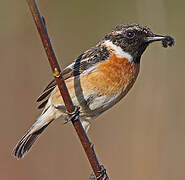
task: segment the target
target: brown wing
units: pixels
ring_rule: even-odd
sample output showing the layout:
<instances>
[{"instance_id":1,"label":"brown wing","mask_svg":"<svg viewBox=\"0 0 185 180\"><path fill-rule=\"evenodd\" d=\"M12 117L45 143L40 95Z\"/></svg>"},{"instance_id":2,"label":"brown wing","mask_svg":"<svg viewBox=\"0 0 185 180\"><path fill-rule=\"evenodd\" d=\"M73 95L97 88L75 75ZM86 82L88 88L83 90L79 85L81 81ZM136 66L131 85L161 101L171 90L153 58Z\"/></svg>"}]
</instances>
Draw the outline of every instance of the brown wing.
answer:
<instances>
[{"instance_id":1,"label":"brown wing","mask_svg":"<svg viewBox=\"0 0 185 180\"><path fill-rule=\"evenodd\" d=\"M94 64L95 64L106 59L109 55L109 52L106 47L102 46L101 47L99 43L98 45L90 49L83 54L82 54L76 59L74 63L65 68L62 73L64 80L68 79L74 76L78 76L79 75L90 67ZM39 102L43 101L38 107L38 109L44 108L47 102L48 102L48 98L47 98L54 89L56 86L56 81L54 80L52 80L44 90L37 100L37 102Z\"/></svg>"},{"instance_id":2,"label":"brown wing","mask_svg":"<svg viewBox=\"0 0 185 180\"><path fill-rule=\"evenodd\" d=\"M56 82L54 78L47 86L44 90L42 94L38 97L37 102L39 102L43 101L38 107L38 109L44 108L47 103L48 102L48 98L47 98L54 89L56 86ZM64 69L62 73L64 80L65 80L73 76L74 72L74 68L72 66L70 67L69 65L68 67ZM84 54L80 55L77 59L76 62L77 60L80 61L83 55ZM46 97L47 99L45 99Z\"/></svg>"}]
</instances>

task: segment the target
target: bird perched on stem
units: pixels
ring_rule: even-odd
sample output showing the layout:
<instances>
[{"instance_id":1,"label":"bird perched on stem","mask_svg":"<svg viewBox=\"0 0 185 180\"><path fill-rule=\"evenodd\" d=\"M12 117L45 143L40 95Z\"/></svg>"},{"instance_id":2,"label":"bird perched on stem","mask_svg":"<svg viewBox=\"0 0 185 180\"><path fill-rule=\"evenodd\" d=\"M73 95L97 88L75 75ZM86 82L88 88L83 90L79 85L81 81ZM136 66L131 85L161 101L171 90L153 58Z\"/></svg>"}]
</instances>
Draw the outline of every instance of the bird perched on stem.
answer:
<instances>
[{"instance_id":1,"label":"bird perched on stem","mask_svg":"<svg viewBox=\"0 0 185 180\"><path fill-rule=\"evenodd\" d=\"M141 56L150 43L157 41L162 41L163 47L174 46L174 40L172 37L159 35L154 34L148 27L137 24L122 24L115 27L110 33L106 34L102 40L95 46L91 48L82 54L71 64L63 70L62 74L68 89L74 105L80 108L80 117L83 126L86 131L87 132L94 119L120 101L129 91L135 82L139 72ZM54 79L46 88L37 101L43 101L38 108L44 108L37 120L19 142L14 149L13 154L18 158L23 158L35 141L50 123L62 116L66 116L67 115L65 106L59 90Z\"/></svg>"}]
</instances>

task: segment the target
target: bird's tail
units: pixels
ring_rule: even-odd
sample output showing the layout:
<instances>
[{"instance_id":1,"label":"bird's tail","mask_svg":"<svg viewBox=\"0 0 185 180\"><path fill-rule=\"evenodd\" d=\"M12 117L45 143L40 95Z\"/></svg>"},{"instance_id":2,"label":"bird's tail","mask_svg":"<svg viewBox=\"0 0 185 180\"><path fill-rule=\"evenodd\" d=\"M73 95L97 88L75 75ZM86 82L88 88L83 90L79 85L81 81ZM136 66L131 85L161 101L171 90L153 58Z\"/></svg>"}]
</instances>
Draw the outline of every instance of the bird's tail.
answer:
<instances>
[{"instance_id":1,"label":"bird's tail","mask_svg":"<svg viewBox=\"0 0 185 180\"><path fill-rule=\"evenodd\" d=\"M21 139L17 144L14 149L13 151L13 155L20 159L21 158L23 158L29 150L33 144L39 136L44 130L56 117L54 117L53 108L51 105L45 112L41 114L41 115L29 130Z\"/></svg>"}]
</instances>

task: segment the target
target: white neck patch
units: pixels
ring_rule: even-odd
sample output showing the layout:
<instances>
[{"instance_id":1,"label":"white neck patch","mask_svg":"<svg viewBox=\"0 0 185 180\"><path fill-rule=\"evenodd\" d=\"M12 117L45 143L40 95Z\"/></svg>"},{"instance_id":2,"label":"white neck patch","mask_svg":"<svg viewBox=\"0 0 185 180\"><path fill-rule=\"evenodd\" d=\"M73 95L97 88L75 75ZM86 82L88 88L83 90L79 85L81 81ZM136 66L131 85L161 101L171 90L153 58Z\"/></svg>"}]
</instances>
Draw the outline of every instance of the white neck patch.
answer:
<instances>
[{"instance_id":1,"label":"white neck patch","mask_svg":"<svg viewBox=\"0 0 185 180\"><path fill-rule=\"evenodd\" d=\"M130 62L133 61L133 57L128 53L123 51L124 50L120 49L122 48L114 44L109 40L106 40L104 43L106 47L110 47L114 52L118 58L125 58L129 60Z\"/></svg>"}]
</instances>

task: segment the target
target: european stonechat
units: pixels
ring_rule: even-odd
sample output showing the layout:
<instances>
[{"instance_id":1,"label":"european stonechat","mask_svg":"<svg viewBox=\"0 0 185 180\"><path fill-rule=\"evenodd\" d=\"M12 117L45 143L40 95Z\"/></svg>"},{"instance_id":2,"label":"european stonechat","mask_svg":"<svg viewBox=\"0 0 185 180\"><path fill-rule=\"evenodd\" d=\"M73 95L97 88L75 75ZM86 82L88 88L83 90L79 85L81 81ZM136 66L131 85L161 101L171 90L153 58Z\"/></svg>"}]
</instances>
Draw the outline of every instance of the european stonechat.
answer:
<instances>
[{"instance_id":1,"label":"european stonechat","mask_svg":"<svg viewBox=\"0 0 185 180\"><path fill-rule=\"evenodd\" d=\"M150 43L157 41L162 41L163 47L174 46L174 39L169 36L163 36L154 34L148 27L137 24L122 24L115 27L110 33L106 34L102 40L95 46L91 48L82 54L71 64L64 69L62 73L74 105L80 108L80 117L83 126L86 131L87 132L94 119L120 101L129 91L135 82L139 72L141 56ZM13 154L18 158L23 158L35 141L50 123L62 116L66 116L67 115L65 106L55 81L54 79L45 89L36 102L42 102L38 108L43 110L37 120L19 142L14 149Z\"/></svg>"}]
</instances>

